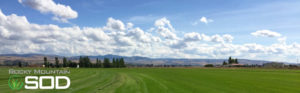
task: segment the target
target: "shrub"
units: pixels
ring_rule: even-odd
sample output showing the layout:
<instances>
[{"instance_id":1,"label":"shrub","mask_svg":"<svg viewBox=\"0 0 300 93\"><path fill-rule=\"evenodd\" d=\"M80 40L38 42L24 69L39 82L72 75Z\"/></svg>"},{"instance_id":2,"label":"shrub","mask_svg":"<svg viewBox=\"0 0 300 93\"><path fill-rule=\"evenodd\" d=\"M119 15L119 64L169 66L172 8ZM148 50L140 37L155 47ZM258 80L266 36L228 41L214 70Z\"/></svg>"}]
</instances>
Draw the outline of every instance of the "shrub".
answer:
<instances>
[{"instance_id":1,"label":"shrub","mask_svg":"<svg viewBox=\"0 0 300 93\"><path fill-rule=\"evenodd\" d=\"M204 65L204 67L214 67L214 65L212 64L208 64Z\"/></svg>"}]
</instances>

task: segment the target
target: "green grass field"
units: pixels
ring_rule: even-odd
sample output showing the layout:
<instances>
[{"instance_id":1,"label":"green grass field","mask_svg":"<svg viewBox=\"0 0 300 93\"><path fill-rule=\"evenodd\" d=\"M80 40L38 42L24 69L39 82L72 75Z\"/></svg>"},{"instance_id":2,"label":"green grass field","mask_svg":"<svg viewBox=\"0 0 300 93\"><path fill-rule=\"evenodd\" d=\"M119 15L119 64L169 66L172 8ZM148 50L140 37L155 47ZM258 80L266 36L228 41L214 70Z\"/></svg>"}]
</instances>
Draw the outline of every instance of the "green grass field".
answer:
<instances>
[{"instance_id":1,"label":"green grass field","mask_svg":"<svg viewBox=\"0 0 300 93\"><path fill-rule=\"evenodd\" d=\"M300 70L274 69L225 69L211 68L207 69L201 68L133 68L111 69L82 68L78 69L70 69L72 73L68 75L71 80L71 85L69 89L63 90L25 90L24 88L20 90L11 90L8 85L8 80L9 76L8 71L9 68L0 68L0 93L12 93L10 92L30 93L39 92L37 93L60 92L83 93L93 93L97 92L102 93L110 93L114 92L119 93L300 93ZM22 68L25 69L35 69L33 68Z\"/></svg>"}]
</instances>

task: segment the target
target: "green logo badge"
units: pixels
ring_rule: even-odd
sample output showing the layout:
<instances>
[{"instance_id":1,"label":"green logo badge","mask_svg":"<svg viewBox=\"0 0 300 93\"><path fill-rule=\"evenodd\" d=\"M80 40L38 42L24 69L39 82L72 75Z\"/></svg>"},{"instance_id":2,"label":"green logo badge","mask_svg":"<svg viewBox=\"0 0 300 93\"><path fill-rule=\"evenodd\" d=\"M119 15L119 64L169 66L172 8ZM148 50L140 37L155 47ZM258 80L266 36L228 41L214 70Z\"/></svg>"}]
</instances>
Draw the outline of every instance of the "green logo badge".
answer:
<instances>
[{"instance_id":1,"label":"green logo badge","mask_svg":"<svg viewBox=\"0 0 300 93\"><path fill-rule=\"evenodd\" d=\"M17 75L13 75L9 77L8 83L9 87L13 90L20 90L23 86L23 78L21 76Z\"/></svg>"}]
</instances>

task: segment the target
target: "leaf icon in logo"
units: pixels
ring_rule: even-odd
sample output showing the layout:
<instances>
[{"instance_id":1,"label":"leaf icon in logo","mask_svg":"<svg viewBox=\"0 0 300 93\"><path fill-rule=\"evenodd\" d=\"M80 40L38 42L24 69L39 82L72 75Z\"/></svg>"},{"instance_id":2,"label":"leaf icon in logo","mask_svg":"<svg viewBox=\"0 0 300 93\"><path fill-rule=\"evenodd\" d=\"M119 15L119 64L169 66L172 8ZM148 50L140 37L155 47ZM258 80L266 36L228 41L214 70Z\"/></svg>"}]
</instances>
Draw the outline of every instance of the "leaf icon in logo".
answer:
<instances>
[{"instance_id":1,"label":"leaf icon in logo","mask_svg":"<svg viewBox=\"0 0 300 93\"><path fill-rule=\"evenodd\" d=\"M11 89L14 90L18 90L22 88L24 83L22 77L21 77L18 75L14 75L10 76L10 77L8 81L8 84Z\"/></svg>"}]
</instances>

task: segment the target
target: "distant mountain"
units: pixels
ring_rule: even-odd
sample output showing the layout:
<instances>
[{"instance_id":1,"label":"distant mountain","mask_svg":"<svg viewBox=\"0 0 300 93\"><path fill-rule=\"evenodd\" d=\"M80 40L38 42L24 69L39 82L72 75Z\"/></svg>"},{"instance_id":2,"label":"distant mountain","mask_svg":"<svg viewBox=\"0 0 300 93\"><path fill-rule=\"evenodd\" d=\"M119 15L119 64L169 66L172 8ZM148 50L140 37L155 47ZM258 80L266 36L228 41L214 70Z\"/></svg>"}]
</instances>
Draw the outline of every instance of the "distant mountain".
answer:
<instances>
[{"instance_id":1,"label":"distant mountain","mask_svg":"<svg viewBox=\"0 0 300 93\"><path fill-rule=\"evenodd\" d=\"M196 65L215 64L222 64L223 61L227 61L227 59L192 59L182 58L178 59L174 58L151 58L138 56L134 56L128 57L130 56L124 56L114 55L108 54L110 55L103 55L93 56L89 56L89 57L92 61L96 60L96 58L103 60L105 58L110 58L108 59L117 58L124 58L124 59L127 63L136 64L167 64L171 65L172 64L191 65ZM0 63L6 61L10 61L19 60L29 62L38 63L42 63L43 61L43 57L46 56L50 62L54 62L54 57L59 57L60 59L64 56L55 55L41 54L0 54ZM256 60L242 59L238 59L239 63L244 64L257 64L262 65L260 64L271 62L271 61ZM79 56L72 56L67 58L74 61L79 61L77 60L81 57Z\"/></svg>"}]
</instances>

